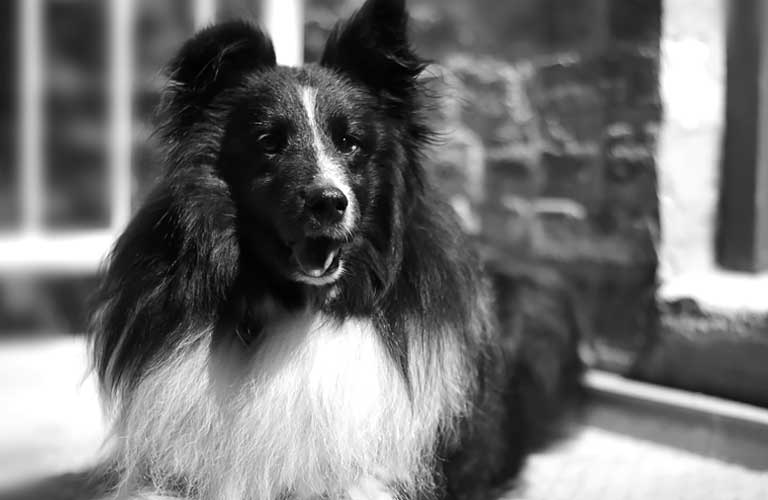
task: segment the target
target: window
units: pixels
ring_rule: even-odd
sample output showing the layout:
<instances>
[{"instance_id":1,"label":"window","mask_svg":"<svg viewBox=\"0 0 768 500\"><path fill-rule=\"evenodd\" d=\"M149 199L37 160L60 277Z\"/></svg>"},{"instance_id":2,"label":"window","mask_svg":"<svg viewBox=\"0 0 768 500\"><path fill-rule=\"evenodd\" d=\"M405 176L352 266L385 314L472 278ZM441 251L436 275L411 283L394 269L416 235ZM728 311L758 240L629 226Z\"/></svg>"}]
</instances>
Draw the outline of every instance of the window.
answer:
<instances>
[{"instance_id":1,"label":"window","mask_svg":"<svg viewBox=\"0 0 768 500\"><path fill-rule=\"evenodd\" d=\"M158 100L160 69L196 27L204 26L218 17L253 16L260 2L241 0L150 1L114 0L18 0L1 3L0 13L0 137L0 272L73 273L94 272L156 174L157 154L148 143L152 125L146 121ZM269 0L262 7L265 26L281 26L274 32L279 61L286 64L296 64L301 60L303 1Z\"/></svg>"}]
</instances>

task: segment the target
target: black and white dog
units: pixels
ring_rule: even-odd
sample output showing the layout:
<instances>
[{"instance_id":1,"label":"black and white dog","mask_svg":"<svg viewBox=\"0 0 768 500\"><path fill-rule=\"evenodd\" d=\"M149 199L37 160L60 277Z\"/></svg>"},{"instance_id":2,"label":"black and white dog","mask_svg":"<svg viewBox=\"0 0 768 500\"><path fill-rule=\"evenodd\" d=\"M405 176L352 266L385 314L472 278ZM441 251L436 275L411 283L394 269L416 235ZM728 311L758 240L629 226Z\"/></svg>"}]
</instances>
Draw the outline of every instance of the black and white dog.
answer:
<instances>
[{"instance_id":1,"label":"black and white dog","mask_svg":"<svg viewBox=\"0 0 768 500\"><path fill-rule=\"evenodd\" d=\"M459 228L453 211L435 194L420 163L432 135L424 117L425 101L418 77L426 65L413 53L406 36L407 15L403 0L371 0L332 33L320 62L299 68L277 66L270 39L248 23L234 22L206 28L185 44L171 66L171 82L164 102L161 135L169 148L163 177L115 246L108 263L94 320L93 357L105 400L114 417L112 469L119 477L116 494L122 498L163 496L211 500L488 498L518 472L527 448L526 408L512 354L503 350L492 311L488 281Z\"/></svg>"}]
</instances>

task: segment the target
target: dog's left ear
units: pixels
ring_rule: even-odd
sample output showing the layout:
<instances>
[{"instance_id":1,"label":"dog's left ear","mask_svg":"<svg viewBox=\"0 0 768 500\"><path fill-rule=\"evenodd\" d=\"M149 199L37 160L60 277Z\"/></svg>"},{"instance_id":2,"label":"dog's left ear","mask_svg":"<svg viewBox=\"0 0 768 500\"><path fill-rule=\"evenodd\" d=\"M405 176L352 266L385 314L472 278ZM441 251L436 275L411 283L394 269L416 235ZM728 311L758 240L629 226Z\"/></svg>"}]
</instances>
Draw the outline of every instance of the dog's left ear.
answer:
<instances>
[{"instance_id":1,"label":"dog's left ear","mask_svg":"<svg viewBox=\"0 0 768 500\"><path fill-rule=\"evenodd\" d=\"M405 6L405 0L368 0L349 20L336 26L328 40L321 59L321 65L338 70L379 93L385 98L393 100L392 104L410 100L416 90L416 79L426 65L412 50L407 35L408 16Z\"/></svg>"}]
</instances>

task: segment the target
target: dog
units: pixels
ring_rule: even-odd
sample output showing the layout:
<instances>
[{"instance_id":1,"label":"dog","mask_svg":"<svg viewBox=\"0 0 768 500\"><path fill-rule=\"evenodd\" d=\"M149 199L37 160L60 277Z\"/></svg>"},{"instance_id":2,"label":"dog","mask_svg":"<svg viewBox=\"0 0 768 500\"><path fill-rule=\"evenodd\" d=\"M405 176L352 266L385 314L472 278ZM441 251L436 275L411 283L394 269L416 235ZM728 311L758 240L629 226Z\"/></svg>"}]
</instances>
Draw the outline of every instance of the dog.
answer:
<instances>
[{"instance_id":1,"label":"dog","mask_svg":"<svg viewBox=\"0 0 768 500\"><path fill-rule=\"evenodd\" d=\"M250 23L235 21L204 28L185 44L170 65L170 81L161 106L159 136L168 148L162 177L116 243L106 265L93 319L92 357L105 405L113 420L108 462L117 498L173 497L214 500L341 499L491 499L517 475L531 446L531 412L514 350L505 347L495 312L490 281L449 205L442 200L422 165L434 137L427 120L428 101L420 77L427 64L414 53L407 36L408 17L403 0L370 0L332 31L319 63L296 68L277 66L271 40Z\"/></svg>"}]
</instances>

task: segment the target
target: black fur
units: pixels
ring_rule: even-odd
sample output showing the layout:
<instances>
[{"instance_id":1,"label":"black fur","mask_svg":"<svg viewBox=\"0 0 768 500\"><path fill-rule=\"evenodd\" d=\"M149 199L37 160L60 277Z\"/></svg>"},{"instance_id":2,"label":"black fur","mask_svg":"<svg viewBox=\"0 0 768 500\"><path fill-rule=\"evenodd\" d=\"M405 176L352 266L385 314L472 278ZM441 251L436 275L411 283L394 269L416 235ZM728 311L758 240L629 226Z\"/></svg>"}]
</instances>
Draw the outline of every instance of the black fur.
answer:
<instances>
[{"instance_id":1,"label":"black fur","mask_svg":"<svg viewBox=\"0 0 768 500\"><path fill-rule=\"evenodd\" d=\"M245 345L257 342L263 327L270 322L274 302L285 311L311 308L342 320L352 317L370 318L403 376L408 379L409 339L428 346L455 340L470 363L465 374L472 379L471 412L458 424L459 438L443 437L433 460L435 489L418 493L426 498L485 499L515 477L529 448L524 394L527 389L513 352L503 350L481 264L463 236L452 210L432 189L419 161L432 136L423 118L423 93L417 80L425 64L413 52L406 37L407 17L403 0L370 0L351 19L334 30L319 64L298 68L277 67L270 40L254 27L242 22L221 24L200 32L183 47L169 69L172 81L164 100L162 135L168 146L165 174L114 247L98 298L94 326L94 362L104 390L118 408L135 391L148 372L191 342L200 341L189 332L209 332L225 339L236 335ZM298 93L285 90L296 85L318 88L318 113L327 118L332 141L353 141L356 149L350 153L341 144L334 158L348 174L360 214L352 234L311 225L300 196L314 181L318 160L306 146L313 140L296 116ZM294 242L319 235L338 240L347 271L334 283L315 286L292 280Z\"/></svg>"}]
</instances>

